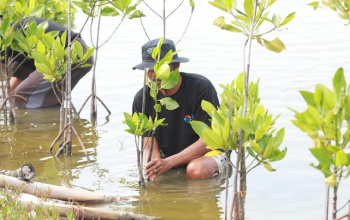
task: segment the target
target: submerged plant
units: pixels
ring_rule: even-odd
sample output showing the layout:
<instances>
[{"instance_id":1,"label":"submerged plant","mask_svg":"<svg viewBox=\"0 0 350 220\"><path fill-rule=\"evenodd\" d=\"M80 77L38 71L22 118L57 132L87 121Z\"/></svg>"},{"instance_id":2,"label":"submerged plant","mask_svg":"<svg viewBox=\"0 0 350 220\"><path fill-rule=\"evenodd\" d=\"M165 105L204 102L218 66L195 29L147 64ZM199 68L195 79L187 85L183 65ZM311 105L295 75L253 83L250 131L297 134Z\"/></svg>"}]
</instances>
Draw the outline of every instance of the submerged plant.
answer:
<instances>
[{"instance_id":1,"label":"submerged plant","mask_svg":"<svg viewBox=\"0 0 350 220\"><path fill-rule=\"evenodd\" d=\"M325 183L329 186L333 188L333 206L332 219L337 219L337 198L339 185L342 179L347 178L350 174L350 155L349 151L350 147L350 85L347 86L343 69L339 68L336 72L333 79L333 91L322 84L317 84L314 93L307 91L300 91L307 105L307 109L303 112L299 112L290 108L295 114L295 120L292 120L293 124L308 135L313 141L313 146L309 149L312 154L317 160L319 164L311 164L311 166L322 172L325 177ZM327 205L328 203L328 186L327 193ZM329 214L326 211L326 220Z\"/></svg>"}]
</instances>

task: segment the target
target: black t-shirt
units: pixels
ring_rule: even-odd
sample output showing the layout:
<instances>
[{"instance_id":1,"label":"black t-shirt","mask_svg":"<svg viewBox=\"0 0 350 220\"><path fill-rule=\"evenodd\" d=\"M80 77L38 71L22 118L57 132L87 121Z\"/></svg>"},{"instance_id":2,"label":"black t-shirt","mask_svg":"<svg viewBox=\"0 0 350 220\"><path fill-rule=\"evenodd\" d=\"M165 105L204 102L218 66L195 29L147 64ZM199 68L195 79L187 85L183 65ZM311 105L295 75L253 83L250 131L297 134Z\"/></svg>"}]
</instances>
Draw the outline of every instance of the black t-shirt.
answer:
<instances>
[{"instance_id":1,"label":"black t-shirt","mask_svg":"<svg viewBox=\"0 0 350 220\"><path fill-rule=\"evenodd\" d=\"M193 130L189 122L193 120L201 121L210 126L210 117L206 112L202 110L201 105L202 99L212 103L215 107L219 106L219 103L216 91L211 82L203 76L196 74L185 73L181 72L182 80L180 88L174 95L170 96L173 99L180 105L176 110L166 110L165 106L162 106L162 110L158 115L158 119L165 118L164 124L165 123L169 124L166 126L161 126L156 130L155 135L158 141L160 149L167 157L178 153L186 148L193 143L198 140L199 136ZM155 117L154 104L154 100L149 94L149 87L146 91L145 111L145 115ZM141 89L135 96L133 106L133 112L142 112L142 98L143 94ZM159 100L165 97L160 91L157 96Z\"/></svg>"}]
</instances>

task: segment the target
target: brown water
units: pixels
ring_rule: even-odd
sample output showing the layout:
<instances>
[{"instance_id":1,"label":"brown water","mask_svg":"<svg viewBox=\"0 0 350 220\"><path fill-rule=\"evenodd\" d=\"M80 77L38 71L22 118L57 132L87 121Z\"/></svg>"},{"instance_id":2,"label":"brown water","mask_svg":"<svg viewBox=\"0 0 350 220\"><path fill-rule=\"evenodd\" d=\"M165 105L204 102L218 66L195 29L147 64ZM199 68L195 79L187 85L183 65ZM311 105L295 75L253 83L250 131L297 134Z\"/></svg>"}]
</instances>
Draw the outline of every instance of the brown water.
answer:
<instances>
[{"instance_id":1,"label":"brown water","mask_svg":"<svg viewBox=\"0 0 350 220\"><path fill-rule=\"evenodd\" d=\"M0 112L0 162L4 173L16 169L26 162L33 163L37 171L36 181L85 189L129 197L132 201L98 205L98 207L164 217L167 220L187 219L192 220L202 219L207 220L223 219L225 193L223 180L218 177L200 181L188 180L183 170L173 170L162 176L159 181L149 183L144 191L139 190L134 141L132 136L123 131L126 127L122 124L123 112L130 112L133 97L142 84L142 72L130 69L141 61L140 52L141 45L147 40L139 20L126 20L120 27L116 34L99 52L97 67L97 94L105 102L112 112L109 116L99 103L97 121L90 119L89 107L85 107L81 115L81 119L75 121L74 125L83 139L91 160L89 163L78 143L74 138L73 156L55 158L48 151L52 142L58 134L58 108L34 110L18 110L19 122L15 124L4 123L4 115ZM317 220L323 218L325 185L323 175L308 165L316 162L308 150L313 144L308 137L292 125L293 114L286 107L291 107L298 110L306 109L298 90L313 91L317 82L331 87L331 79L338 67L344 67L348 84L350 80L350 29L329 9L314 10L306 5L309 1L297 0L293 1L279 0L272 9L271 14L276 13L284 17L296 10L296 18L289 24L288 29L265 36L270 41L277 36L285 43L287 50L277 54L268 51L254 42L252 52L251 79L255 81L260 77L260 93L263 103L273 115L282 114L277 123L277 127L286 127L286 135L283 145L288 147L288 153L283 161L271 164L278 170L270 174L262 167L258 167L248 175L248 190L246 207L247 219L256 220ZM222 91L217 84L229 82L242 71L242 54L244 38L237 34L226 32L212 25L213 20L224 13L209 5L206 1L196 1L196 7L189 29L176 48L184 50L179 55L190 58L190 62L180 66L182 71L200 73L209 78L217 89L218 93ZM186 0L180 10L169 17L167 36L176 42L180 39L190 14L190 9ZM150 39L162 36L162 21L142 4L141 8L148 17L143 20ZM73 103L78 109L90 93L92 72L77 85L73 92ZM103 18L102 25L101 41L106 40L114 27L118 26L119 18ZM350 195L348 191L350 184L348 179L340 186L339 199L339 206L345 203ZM76 29L83 24L85 16L80 14L75 21ZM89 33L87 28L82 34L90 46ZM169 7L174 9L179 0L173 0ZM230 178L230 191L232 191L232 178ZM341 210L340 215L347 211ZM53 154L57 151L56 145Z\"/></svg>"}]
</instances>

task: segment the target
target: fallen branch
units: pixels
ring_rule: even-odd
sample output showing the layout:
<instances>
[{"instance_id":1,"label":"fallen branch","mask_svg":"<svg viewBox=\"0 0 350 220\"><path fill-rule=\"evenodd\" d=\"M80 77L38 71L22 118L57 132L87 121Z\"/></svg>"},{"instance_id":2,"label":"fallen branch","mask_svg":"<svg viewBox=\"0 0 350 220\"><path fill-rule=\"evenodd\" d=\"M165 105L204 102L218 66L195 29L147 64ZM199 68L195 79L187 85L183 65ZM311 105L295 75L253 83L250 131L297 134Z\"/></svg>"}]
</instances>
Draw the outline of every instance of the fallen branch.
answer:
<instances>
[{"instance_id":1,"label":"fallen branch","mask_svg":"<svg viewBox=\"0 0 350 220\"><path fill-rule=\"evenodd\" d=\"M52 199L56 199L66 201L71 201L85 203L100 203L117 202L121 200L129 200L126 198L124 198L114 195L103 194L77 188L77 189L47 184L36 182L28 182L20 180L14 177L3 175L0 174L0 187L5 188L21 190L21 192L26 193L40 197L47 197Z\"/></svg>"}]
</instances>

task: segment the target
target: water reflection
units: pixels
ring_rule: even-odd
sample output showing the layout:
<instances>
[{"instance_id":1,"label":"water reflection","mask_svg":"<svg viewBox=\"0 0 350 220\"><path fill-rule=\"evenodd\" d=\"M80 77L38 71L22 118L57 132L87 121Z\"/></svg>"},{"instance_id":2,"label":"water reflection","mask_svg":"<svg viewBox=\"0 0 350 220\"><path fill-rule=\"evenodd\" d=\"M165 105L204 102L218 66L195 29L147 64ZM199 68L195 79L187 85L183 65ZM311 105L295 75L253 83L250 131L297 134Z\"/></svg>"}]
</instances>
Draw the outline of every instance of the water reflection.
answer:
<instances>
[{"instance_id":1,"label":"water reflection","mask_svg":"<svg viewBox=\"0 0 350 220\"><path fill-rule=\"evenodd\" d=\"M16 109L17 122L11 123L5 121L3 115L0 115L0 131L1 129L0 142L1 146L0 151L0 160L3 171L13 170L18 168L24 163L30 162L36 167L37 175L34 180L51 184L64 185L71 187L71 182L79 178L81 170L93 163L89 163L76 137L73 134L73 156L69 157L66 156L54 157L54 155L58 149L58 144L55 145L52 153L49 152L49 148L53 141L57 136L59 132L59 107L54 108L32 109ZM96 163L97 151L96 147L100 138L99 134L96 130L96 123L91 124L88 120L80 118L75 118L73 125L83 141L91 161Z\"/></svg>"},{"instance_id":2,"label":"water reflection","mask_svg":"<svg viewBox=\"0 0 350 220\"><path fill-rule=\"evenodd\" d=\"M185 170L172 170L161 176L161 177L158 181L150 182L148 183L146 188L140 188L140 200L134 204L135 208L135 212L153 216L158 216L164 219L221 219L223 212L222 207L218 206L220 195L225 189L225 179L221 175L213 178L202 180L192 180L188 179Z\"/></svg>"}]
</instances>

